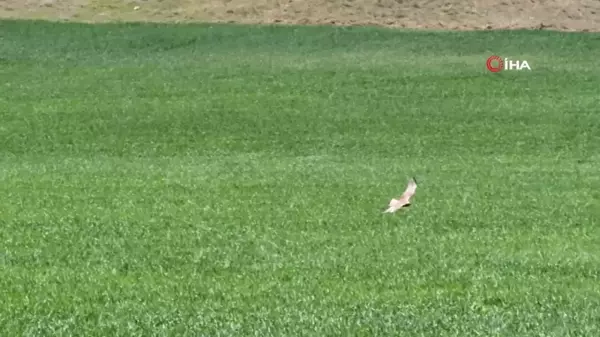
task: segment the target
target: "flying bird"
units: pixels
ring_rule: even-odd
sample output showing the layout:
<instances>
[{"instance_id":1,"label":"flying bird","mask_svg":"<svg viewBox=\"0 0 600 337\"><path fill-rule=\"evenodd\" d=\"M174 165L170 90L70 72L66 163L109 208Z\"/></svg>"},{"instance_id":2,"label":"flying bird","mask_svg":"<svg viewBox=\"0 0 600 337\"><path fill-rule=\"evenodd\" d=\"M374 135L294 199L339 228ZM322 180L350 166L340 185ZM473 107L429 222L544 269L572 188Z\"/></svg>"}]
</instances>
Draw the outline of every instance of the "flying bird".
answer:
<instances>
[{"instance_id":1,"label":"flying bird","mask_svg":"<svg viewBox=\"0 0 600 337\"><path fill-rule=\"evenodd\" d=\"M404 207L408 207L411 205L410 200L415 193L417 186L417 182L414 177L409 181L405 190L401 196L396 199L392 199L389 204L387 209L382 213L393 213L400 209Z\"/></svg>"}]
</instances>

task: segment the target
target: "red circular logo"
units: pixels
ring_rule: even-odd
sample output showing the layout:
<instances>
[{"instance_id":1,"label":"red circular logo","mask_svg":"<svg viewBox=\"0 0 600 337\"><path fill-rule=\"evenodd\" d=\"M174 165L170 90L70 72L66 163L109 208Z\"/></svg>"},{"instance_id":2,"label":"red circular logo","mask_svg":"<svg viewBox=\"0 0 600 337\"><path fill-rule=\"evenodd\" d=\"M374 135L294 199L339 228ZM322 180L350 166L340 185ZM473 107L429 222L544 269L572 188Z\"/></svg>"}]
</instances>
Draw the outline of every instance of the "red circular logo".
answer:
<instances>
[{"instance_id":1,"label":"red circular logo","mask_svg":"<svg viewBox=\"0 0 600 337\"><path fill-rule=\"evenodd\" d=\"M497 72L501 71L504 67L504 63L501 57L495 55L488 57L486 64L487 69L492 72ZM497 65L495 67L493 64L494 61L497 61Z\"/></svg>"}]
</instances>

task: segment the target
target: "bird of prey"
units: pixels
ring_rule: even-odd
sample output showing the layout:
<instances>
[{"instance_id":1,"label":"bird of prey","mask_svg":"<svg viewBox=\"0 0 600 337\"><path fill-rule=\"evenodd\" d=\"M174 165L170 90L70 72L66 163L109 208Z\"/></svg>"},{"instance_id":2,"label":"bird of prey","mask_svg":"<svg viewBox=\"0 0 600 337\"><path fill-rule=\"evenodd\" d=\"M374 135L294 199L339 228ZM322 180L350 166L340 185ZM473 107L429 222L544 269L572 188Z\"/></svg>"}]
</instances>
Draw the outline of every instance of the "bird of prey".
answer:
<instances>
[{"instance_id":1,"label":"bird of prey","mask_svg":"<svg viewBox=\"0 0 600 337\"><path fill-rule=\"evenodd\" d=\"M415 193L417 186L417 180L413 177L408 183L407 187L401 196L396 199L395 198L391 200L387 209L382 213L393 213L402 208L407 207L411 205L410 200Z\"/></svg>"}]
</instances>

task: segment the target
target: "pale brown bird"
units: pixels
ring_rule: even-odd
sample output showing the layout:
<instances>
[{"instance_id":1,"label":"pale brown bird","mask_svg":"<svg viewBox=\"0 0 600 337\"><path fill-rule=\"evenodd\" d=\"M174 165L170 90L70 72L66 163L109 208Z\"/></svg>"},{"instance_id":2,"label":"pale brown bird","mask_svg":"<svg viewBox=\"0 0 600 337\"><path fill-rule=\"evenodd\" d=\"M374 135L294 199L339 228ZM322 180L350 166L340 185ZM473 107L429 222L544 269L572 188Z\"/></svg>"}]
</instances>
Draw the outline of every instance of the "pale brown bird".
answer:
<instances>
[{"instance_id":1,"label":"pale brown bird","mask_svg":"<svg viewBox=\"0 0 600 337\"><path fill-rule=\"evenodd\" d=\"M404 207L408 207L411 205L410 200L415 193L417 186L417 180L413 177L408 183L407 187L403 193L399 198L391 200L387 209L382 213L393 213L400 209Z\"/></svg>"}]
</instances>

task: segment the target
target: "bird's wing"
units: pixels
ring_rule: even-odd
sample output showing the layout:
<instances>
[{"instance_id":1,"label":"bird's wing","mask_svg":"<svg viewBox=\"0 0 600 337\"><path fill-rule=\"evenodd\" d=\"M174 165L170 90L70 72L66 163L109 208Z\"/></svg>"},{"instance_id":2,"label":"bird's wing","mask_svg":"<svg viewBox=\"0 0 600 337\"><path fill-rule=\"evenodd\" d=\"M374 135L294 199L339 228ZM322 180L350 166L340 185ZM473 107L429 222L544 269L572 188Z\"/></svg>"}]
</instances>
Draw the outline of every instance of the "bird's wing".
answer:
<instances>
[{"instance_id":1,"label":"bird's wing","mask_svg":"<svg viewBox=\"0 0 600 337\"><path fill-rule=\"evenodd\" d=\"M415 193L416 192L417 184L416 179L413 177L408 183L407 187L400 198L408 201Z\"/></svg>"}]
</instances>

